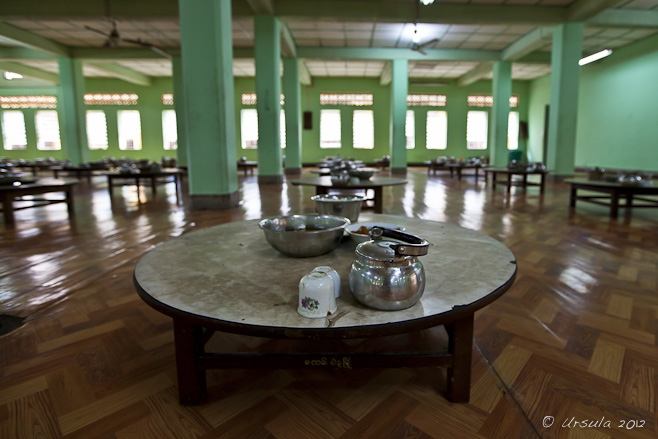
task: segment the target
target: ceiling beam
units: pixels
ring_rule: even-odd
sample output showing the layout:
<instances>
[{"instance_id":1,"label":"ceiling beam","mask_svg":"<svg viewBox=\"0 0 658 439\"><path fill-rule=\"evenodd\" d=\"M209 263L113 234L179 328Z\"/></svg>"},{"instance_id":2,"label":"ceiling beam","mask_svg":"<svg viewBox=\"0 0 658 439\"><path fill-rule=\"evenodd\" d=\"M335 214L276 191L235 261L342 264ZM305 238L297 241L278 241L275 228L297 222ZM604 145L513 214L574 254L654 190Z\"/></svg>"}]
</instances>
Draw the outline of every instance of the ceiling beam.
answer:
<instances>
[{"instance_id":1,"label":"ceiling beam","mask_svg":"<svg viewBox=\"0 0 658 439\"><path fill-rule=\"evenodd\" d=\"M639 27L654 28L658 27L658 10L633 10L609 9L598 14L587 21L588 25L589 24L618 27Z\"/></svg>"},{"instance_id":2,"label":"ceiling beam","mask_svg":"<svg viewBox=\"0 0 658 439\"><path fill-rule=\"evenodd\" d=\"M552 28L546 27L538 27L515 41L502 51L502 59L504 60L511 61L516 60L534 51L543 46L552 39Z\"/></svg>"},{"instance_id":3,"label":"ceiling beam","mask_svg":"<svg viewBox=\"0 0 658 439\"><path fill-rule=\"evenodd\" d=\"M300 68L300 82L303 86L304 85L310 86L312 83L312 77L304 60L300 60L299 66Z\"/></svg>"},{"instance_id":4,"label":"ceiling beam","mask_svg":"<svg viewBox=\"0 0 658 439\"><path fill-rule=\"evenodd\" d=\"M281 23L281 54L283 57L296 58L297 56L297 51L294 39L290 30L285 23Z\"/></svg>"},{"instance_id":5,"label":"ceiling beam","mask_svg":"<svg viewBox=\"0 0 658 439\"><path fill-rule=\"evenodd\" d=\"M415 19L415 7L409 2L377 2L362 0L354 0L349 2L332 0L276 0L274 6L275 14L285 20L306 21L311 21L374 22L404 22L413 23ZM435 3L421 9L419 21L423 23L442 23L446 24L459 23L475 24L498 23L503 22L507 23L540 24L550 25L566 21L567 11L566 7L544 6L539 6L468 4L453 4Z\"/></svg>"},{"instance_id":6,"label":"ceiling beam","mask_svg":"<svg viewBox=\"0 0 658 439\"><path fill-rule=\"evenodd\" d=\"M0 61L0 70L17 73L29 78L38 79L55 85L59 84L59 75L19 63L3 61Z\"/></svg>"},{"instance_id":7,"label":"ceiling beam","mask_svg":"<svg viewBox=\"0 0 658 439\"><path fill-rule=\"evenodd\" d=\"M163 56L148 48L116 47L112 48L98 47L91 48L75 47L70 50L72 57L77 59L104 60L129 59L153 59L164 60ZM166 48L166 52L173 56L180 56L180 49L172 49Z\"/></svg>"},{"instance_id":8,"label":"ceiling beam","mask_svg":"<svg viewBox=\"0 0 658 439\"><path fill-rule=\"evenodd\" d=\"M25 59L48 60L52 60L56 59L56 57L43 52L32 49L26 47L12 46L14 47L4 46L0 46L0 59L13 60Z\"/></svg>"},{"instance_id":9,"label":"ceiling beam","mask_svg":"<svg viewBox=\"0 0 658 439\"><path fill-rule=\"evenodd\" d=\"M247 2L252 10L253 10L255 14L260 15L273 15L274 9L272 2L272 0L247 0Z\"/></svg>"},{"instance_id":10,"label":"ceiling beam","mask_svg":"<svg viewBox=\"0 0 658 439\"><path fill-rule=\"evenodd\" d=\"M495 63L488 61L490 62L483 62L460 77L458 81L458 85L463 87L471 84L483 78L493 71L493 64Z\"/></svg>"},{"instance_id":11,"label":"ceiling beam","mask_svg":"<svg viewBox=\"0 0 658 439\"><path fill-rule=\"evenodd\" d=\"M626 0L578 0L567 8L567 19L570 21L585 21L602 12L609 8L613 8L623 3L626 3Z\"/></svg>"},{"instance_id":12,"label":"ceiling beam","mask_svg":"<svg viewBox=\"0 0 658 439\"><path fill-rule=\"evenodd\" d=\"M318 59L368 59L383 60L400 59L430 61L496 61L501 59L501 54L497 51L478 50L430 49L425 49L427 55L405 48L358 48L350 47L346 48L338 47L298 47L297 51L299 58Z\"/></svg>"},{"instance_id":13,"label":"ceiling beam","mask_svg":"<svg viewBox=\"0 0 658 439\"><path fill-rule=\"evenodd\" d=\"M392 80L392 63L391 61L387 61L384 66L380 75L380 85L385 86L390 84Z\"/></svg>"},{"instance_id":14,"label":"ceiling beam","mask_svg":"<svg viewBox=\"0 0 658 439\"><path fill-rule=\"evenodd\" d=\"M19 45L40 51L58 57L69 57L69 49L65 46L30 32L18 28L9 24L0 21L0 36L13 41Z\"/></svg>"},{"instance_id":15,"label":"ceiling beam","mask_svg":"<svg viewBox=\"0 0 658 439\"><path fill-rule=\"evenodd\" d=\"M101 61L95 61L91 62L85 62L84 65L98 69L108 73L113 77L117 78L130 83L143 86L150 86L152 82L150 77L115 62Z\"/></svg>"}]
</instances>

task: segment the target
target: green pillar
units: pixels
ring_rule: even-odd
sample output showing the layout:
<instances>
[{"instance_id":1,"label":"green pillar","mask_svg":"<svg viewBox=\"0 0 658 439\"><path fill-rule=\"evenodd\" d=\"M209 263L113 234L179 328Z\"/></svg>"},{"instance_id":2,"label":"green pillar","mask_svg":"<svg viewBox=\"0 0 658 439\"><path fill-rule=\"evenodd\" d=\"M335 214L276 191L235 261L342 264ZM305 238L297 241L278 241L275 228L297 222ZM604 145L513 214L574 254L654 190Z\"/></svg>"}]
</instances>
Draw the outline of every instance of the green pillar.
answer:
<instances>
[{"instance_id":1,"label":"green pillar","mask_svg":"<svg viewBox=\"0 0 658 439\"><path fill-rule=\"evenodd\" d=\"M493 107L491 113L491 127L489 131L489 138L490 162L495 166L507 166L508 160L507 138L508 130L509 104L512 83L511 76L511 62L507 61L499 61L494 63L493 76Z\"/></svg>"},{"instance_id":2,"label":"green pillar","mask_svg":"<svg viewBox=\"0 0 658 439\"><path fill-rule=\"evenodd\" d=\"M85 83L82 68L82 61L69 58L59 58L58 62L60 79L59 114L60 131L62 135L62 145L64 149L66 159L75 164L80 164L89 161L90 156L86 130L86 107L84 101Z\"/></svg>"},{"instance_id":3,"label":"green pillar","mask_svg":"<svg viewBox=\"0 0 658 439\"><path fill-rule=\"evenodd\" d=\"M301 148L301 136L302 132L301 125L301 119L302 115L301 104L300 67L300 62L298 58L283 58L283 64L284 70L283 85L285 100L286 147L286 159L285 163L286 169L286 174L298 174L302 171Z\"/></svg>"},{"instance_id":4,"label":"green pillar","mask_svg":"<svg viewBox=\"0 0 658 439\"><path fill-rule=\"evenodd\" d=\"M185 124L184 86L182 74L182 60L180 56L176 56L172 60L173 87L174 103L174 108L176 112L177 138L177 149L176 153L178 166L188 166L187 149L187 134Z\"/></svg>"},{"instance_id":5,"label":"green pillar","mask_svg":"<svg viewBox=\"0 0 658 439\"><path fill-rule=\"evenodd\" d=\"M578 63L582 53L583 23L567 23L556 26L553 33L551 68L551 82L548 135L547 157L544 158L548 168L556 177L574 175L575 150L578 104L580 67Z\"/></svg>"},{"instance_id":6,"label":"green pillar","mask_svg":"<svg viewBox=\"0 0 658 439\"><path fill-rule=\"evenodd\" d=\"M406 145L405 126L407 106L408 82L408 62L405 58L392 60L391 99L390 138L391 168L391 173L406 173L407 169L407 154Z\"/></svg>"},{"instance_id":7,"label":"green pillar","mask_svg":"<svg viewBox=\"0 0 658 439\"><path fill-rule=\"evenodd\" d=\"M239 201L237 170L234 95L234 85L232 67L232 21L230 0L179 0L184 109L191 209L223 209L237 206Z\"/></svg>"},{"instance_id":8,"label":"green pillar","mask_svg":"<svg viewBox=\"0 0 658 439\"><path fill-rule=\"evenodd\" d=\"M257 98L256 106L258 115L258 183L279 183L283 182L282 161L282 155L280 141L280 96L281 92L280 49L280 24L279 19L273 16L258 15L254 17L255 37L255 82Z\"/></svg>"}]
</instances>

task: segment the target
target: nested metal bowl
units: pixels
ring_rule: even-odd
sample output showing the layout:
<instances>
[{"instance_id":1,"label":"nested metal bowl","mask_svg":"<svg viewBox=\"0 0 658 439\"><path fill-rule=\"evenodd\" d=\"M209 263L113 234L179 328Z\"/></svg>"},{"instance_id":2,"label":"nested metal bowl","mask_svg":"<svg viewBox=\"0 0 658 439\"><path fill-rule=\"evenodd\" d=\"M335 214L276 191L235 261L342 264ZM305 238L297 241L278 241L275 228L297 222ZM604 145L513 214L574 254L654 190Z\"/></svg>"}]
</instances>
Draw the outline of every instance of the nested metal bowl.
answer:
<instances>
[{"instance_id":1,"label":"nested metal bowl","mask_svg":"<svg viewBox=\"0 0 658 439\"><path fill-rule=\"evenodd\" d=\"M347 218L352 222L356 222L359 216L362 204L365 199L365 197L357 195L317 195L310 198L316 202L316 208L319 214L343 217Z\"/></svg>"},{"instance_id":2,"label":"nested metal bowl","mask_svg":"<svg viewBox=\"0 0 658 439\"><path fill-rule=\"evenodd\" d=\"M290 216L273 217L261 220L258 225L264 232L266 239L270 245L284 255L292 257L312 257L328 253L335 249L340 243L345 229L350 223L349 219L342 217L327 215L294 215Z\"/></svg>"}]
</instances>

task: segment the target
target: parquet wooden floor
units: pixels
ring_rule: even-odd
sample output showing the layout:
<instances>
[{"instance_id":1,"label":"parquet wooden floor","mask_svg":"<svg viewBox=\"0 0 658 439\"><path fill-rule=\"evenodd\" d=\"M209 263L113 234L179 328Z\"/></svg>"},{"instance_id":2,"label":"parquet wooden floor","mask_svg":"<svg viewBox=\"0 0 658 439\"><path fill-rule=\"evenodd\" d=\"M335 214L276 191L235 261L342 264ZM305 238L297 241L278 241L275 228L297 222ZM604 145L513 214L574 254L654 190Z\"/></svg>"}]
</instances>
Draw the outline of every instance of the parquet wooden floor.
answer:
<instances>
[{"instance_id":1,"label":"parquet wooden floor","mask_svg":"<svg viewBox=\"0 0 658 439\"><path fill-rule=\"evenodd\" d=\"M171 319L146 306L133 290L132 271L139 258L158 244L186 232L224 222L314 210L312 188L256 184L256 177L241 179L241 206L227 211L189 211L187 195L177 207L172 186L153 199L149 191L139 193L144 203L139 206L134 188L122 188L111 205L103 176L76 187L76 219L69 222L64 205L19 211L15 228L0 227L0 313L27 318L24 326L0 337L0 438L235 438L239 439L562 438L658 438L658 317L658 216L652 210L634 211L632 217L612 222L603 206L579 205L575 213L568 213L568 186L550 182L542 198L535 189L514 188L508 198L501 187L494 192L468 177L459 182L446 175L427 177L423 169L409 171L409 184L384 190L384 212L456 223L498 238L514 252L518 261L518 281L503 297L476 314L471 402L453 405L444 398L445 376L435 369L382 369L342 371L292 370L233 370L208 372L209 400L204 406L184 407L178 404ZM215 334L210 344L252 350L273 348L279 342L242 336ZM400 337L380 340L381 345L408 342ZM477 266L464 268L477 276Z\"/></svg>"}]
</instances>

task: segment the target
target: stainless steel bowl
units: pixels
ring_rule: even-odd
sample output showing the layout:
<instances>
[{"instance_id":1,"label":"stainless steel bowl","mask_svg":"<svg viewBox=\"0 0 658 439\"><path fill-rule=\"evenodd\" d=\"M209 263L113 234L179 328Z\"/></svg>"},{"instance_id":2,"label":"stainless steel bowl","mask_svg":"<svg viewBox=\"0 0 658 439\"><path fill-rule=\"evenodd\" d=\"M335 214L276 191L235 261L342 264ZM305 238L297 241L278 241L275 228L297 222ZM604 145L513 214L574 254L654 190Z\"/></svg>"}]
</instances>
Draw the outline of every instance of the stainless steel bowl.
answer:
<instances>
[{"instance_id":1,"label":"stainless steel bowl","mask_svg":"<svg viewBox=\"0 0 658 439\"><path fill-rule=\"evenodd\" d=\"M329 215L342 217L346 217L352 222L358 221L362 203L365 199L365 197L356 195L316 195L311 198L316 202L316 210L322 215Z\"/></svg>"},{"instance_id":2,"label":"stainless steel bowl","mask_svg":"<svg viewBox=\"0 0 658 439\"><path fill-rule=\"evenodd\" d=\"M291 216L274 217L261 220L257 226L262 229L269 244L284 255L292 257L311 257L329 253L338 246L343 236L345 228L351 223L348 218L326 215L293 215Z\"/></svg>"}]
</instances>

